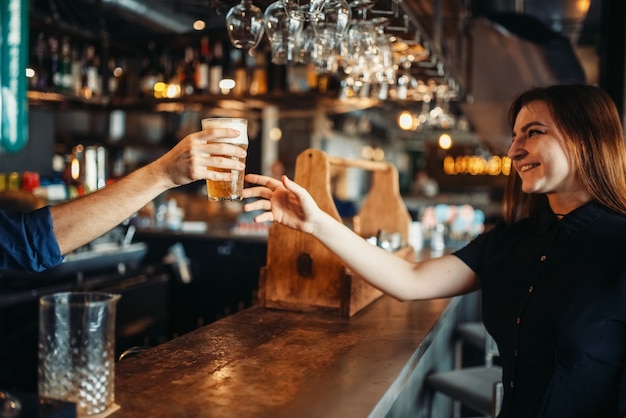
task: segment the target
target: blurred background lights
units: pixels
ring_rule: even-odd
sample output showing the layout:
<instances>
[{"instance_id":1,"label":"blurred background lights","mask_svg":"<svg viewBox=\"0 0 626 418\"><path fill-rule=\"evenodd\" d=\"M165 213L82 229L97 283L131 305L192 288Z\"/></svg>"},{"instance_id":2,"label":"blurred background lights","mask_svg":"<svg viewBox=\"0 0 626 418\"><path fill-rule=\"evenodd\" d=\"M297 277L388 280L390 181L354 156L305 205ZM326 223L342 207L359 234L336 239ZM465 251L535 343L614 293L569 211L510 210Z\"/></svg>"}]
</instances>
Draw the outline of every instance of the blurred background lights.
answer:
<instances>
[{"instance_id":1,"label":"blurred background lights","mask_svg":"<svg viewBox=\"0 0 626 418\"><path fill-rule=\"evenodd\" d=\"M403 130L410 130L413 126L413 118L412 114L408 111L405 111L401 112L398 118L398 126Z\"/></svg>"},{"instance_id":2,"label":"blurred background lights","mask_svg":"<svg viewBox=\"0 0 626 418\"><path fill-rule=\"evenodd\" d=\"M373 148L370 146L366 146L362 148L361 154L362 158L367 160L371 160L373 157Z\"/></svg>"},{"instance_id":3,"label":"blurred background lights","mask_svg":"<svg viewBox=\"0 0 626 418\"><path fill-rule=\"evenodd\" d=\"M444 133L439 136L439 138L438 143L440 148L446 150L451 148L452 144L452 137L448 134Z\"/></svg>"},{"instance_id":4,"label":"blurred background lights","mask_svg":"<svg viewBox=\"0 0 626 418\"><path fill-rule=\"evenodd\" d=\"M270 139L274 141L279 141L282 137L282 133L281 129L277 127L273 127L269 132Z\"/></svg>"},{"instance_id":5,"label":"blurred background lights","mask_svg":"<svg viewBox=\"0 0 626 418\"><path fill-rule=\"evenodd\" d=\"M219 83L218 85L220 89L223 94L228 94L235 86L235 81L232 79L222 79Z\"/></svg>"}]
</instances>

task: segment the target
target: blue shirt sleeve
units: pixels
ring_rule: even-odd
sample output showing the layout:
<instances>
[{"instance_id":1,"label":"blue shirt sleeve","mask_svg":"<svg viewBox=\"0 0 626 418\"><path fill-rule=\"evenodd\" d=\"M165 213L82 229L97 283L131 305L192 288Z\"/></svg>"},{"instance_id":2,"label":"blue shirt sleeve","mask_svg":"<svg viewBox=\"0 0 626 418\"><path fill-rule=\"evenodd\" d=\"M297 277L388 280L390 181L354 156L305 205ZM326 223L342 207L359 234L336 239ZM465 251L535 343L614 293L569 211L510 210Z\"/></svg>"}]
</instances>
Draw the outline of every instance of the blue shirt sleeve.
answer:
<instances>
[{"instance_id":1,"label":"blue shirt sleeve","mask_svg":"<svg viewBox=\"0 0 626 418\"><path fill-rule=\"evenodd\" d=\"M53 229L52 220L49 205L31 212L21 212L10 215L0 209L0 270L18 270L39 272L56 266L63 261Z\"/></svg>"}]
</instances>

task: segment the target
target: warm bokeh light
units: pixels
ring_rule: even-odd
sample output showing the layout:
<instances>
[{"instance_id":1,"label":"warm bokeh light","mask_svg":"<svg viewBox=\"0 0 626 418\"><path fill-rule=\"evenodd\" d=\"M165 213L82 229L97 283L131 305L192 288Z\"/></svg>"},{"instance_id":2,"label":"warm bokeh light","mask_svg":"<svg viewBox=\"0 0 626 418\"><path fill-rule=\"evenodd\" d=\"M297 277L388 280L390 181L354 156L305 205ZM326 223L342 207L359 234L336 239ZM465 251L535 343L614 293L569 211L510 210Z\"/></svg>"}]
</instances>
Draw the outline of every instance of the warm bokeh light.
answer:
<instances>
[{"instance_id":1,"label":"warm bokeh light","mask_svg":"<svg viewBox=\"0 0 626 418\"><path fill-rule=\"evenodd\" d=\"M181 89L180 85L174 84L168 84L165 93L165 97L168 98L175 98L180 97L181 93Z\"/></svg>"},{"instance_id":2,"label":"warm bokeh light","mask_svg":"<svg viewBox=\"0 0 626 418\"><path fill-rule=\"evenodd\" d=\"M222 93L223 94L227 94L234 88L236 83L233 79L229 79L227 78L221 80L218 85Z\"/></svg>"},{"instance_id":3,"label":"warm bokeh light","mask_svg":"<svg viewBox=\"0 0 626 418\"><path fill-rule=\"evenodd\" d=\"M507 176L510 175L511 171L512 160L510 158L506 157L502 157L502 174L507 175Z\"/></svg>"},{"instance_id":4,"label":"warm bokeh light","mask_svg":"<svg viewBox=\"0 0 626 418\"><path fill-rule=\"evenodd\" d=\"M445 156L443 163L443 170L448 175L468 174L473 176L480 175L498 176L502 174L508 176L510 173L511 161L508 157L502 156L491 156L488 160L482 156L474 155L463 155L461 156Z\"/></svg>"},{"instance_id":5,"label":"warm bokeh light","mask_svg":"<svg viewBox=\"0 0 626 418\"><path fill-rule=\"evenodd\" d=\"M413 117L411 113L407 111L402 111L404 112L401 112L398 118L398 125L401 129L406 130L410 130L413 126Z\"/></svg>"},{"instance_id":6,"label":"warm bokeh light","mask_svg":"<svg viewBox=\"0 0 626 418\"><path fill-rule=\"evenodd\" d=\"M370 146L366 146L362 148L361 154L362 158L367 160L371 160L373 157L373 148Z\"/></svg>"},{"instance_id":7,"label":"warm bokeh light","mask_svg":"<svg viewBox=\"0 0 626 418\"><path fill-rule=\"evenodd\" d=\"M168 87L166 83L162 82L156 82L153 87L154 95L155 98L166 98L167 96L167 89Z\"/></svg>"},{"instance_id":8,"label":"warm bokeh light","mask_svg":"<svg viewBox=\"0 0 626 418\"><path fill-rule=\"evenodd\" d=\"M71 169L71 176L73 180L77 180L79 178L80 172L80 164L78 159L77 158L73 158L71 162L70 171Z\"/></svg>"},{"instance_id":9,"label":"warm bokeh light","mask_svg":"<svg viewBox=\"0 0 626 418\"><path fill-rule=\"evenodd\" d=\"M277 127L272 127L274 128L270 129L269 134L270 139L274 141L279 141L282 137L282 131L281 129Z\"/></svg>"},{"instance_id":10,"label":"warm bokeh light","mask_svg":"<svg viewBox=\"0 0 626 418\"><path fill-rule=\"evenodd\" d=\"M586 15L589 9L590 5L590 0L577 0L576 3L576 8L581 15Z\"/></svg>"},{"instance_id":11,"label":"warm bokeh light","mask_svg":"<svg viewBox=\"0 0 626 418\"><path fill-rule=\"evenodd\" d=\"M374 148L373 157L372 159L375 161L384 161L385 154L383 149L381 148Z\"/></svg>"},{"instance_id":12,"label":"warm bokeh light","mask_svg":"<svg viewBox=\"0 0 626 418\"><path fill-rule=\"evenodd\" d=\"M70 172L72 179L77 180L80 175L80 161L78 156L82 154L84 150L84 146L81 144L77 144L73 150L74 156L72 159L70 166Z\"/></svg>"},{"instance_id":13,"label":"warm bokeh light","mask_svg":"<svg viewBox=\"0 0 626 418\"><path fill-rule=\"evenodd\" d=\"M439 138L438 143L440 148L446 150L451 148L452 144L452 137L448 134L444 133L439 136Z\"/></svg>"},{"instance_id":14,"label":"warm bokeh light","mask_svg":"<svg viewBox=\"0 0 626 418\"><path fill-rule=\"evenodd\" d=\"M380 161L384 161L385 156L385 152L382 148L369 146L365 146L361 151L361 155L363 159L367 160Z\"/></svg>"},{"instance_id":15,"label":"warm bokeh light","mask_svg":"<svg viewBox=\"0 0 626 418\"><path fill-rule=\"evenodd\" d=\"M205 29L206 28L206 24L202 19L201 21L200 19L193 22L193 29L197 31L201 31Z\"/></svg>"}]
</instances>

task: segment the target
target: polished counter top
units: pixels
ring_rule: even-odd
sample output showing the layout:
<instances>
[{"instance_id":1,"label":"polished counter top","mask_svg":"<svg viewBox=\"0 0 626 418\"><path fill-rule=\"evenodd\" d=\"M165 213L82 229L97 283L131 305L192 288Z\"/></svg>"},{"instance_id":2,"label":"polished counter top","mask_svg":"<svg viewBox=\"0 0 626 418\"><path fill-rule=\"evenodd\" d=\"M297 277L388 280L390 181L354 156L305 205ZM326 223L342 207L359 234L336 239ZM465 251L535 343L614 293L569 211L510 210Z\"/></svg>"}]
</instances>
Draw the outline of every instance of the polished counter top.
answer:
<instances>
[{"instance_id":1,"label":"polished counter top","mask_svg":"<svg viewBox=\"0 0 626 418\"><path fill-rule=\"evenodd\" d=\"M234 229L219 229L215 228L206 230L174 230L150 228L141 228L136 231L135 241L142 241L148 239L178 239L192 241L221 240L234 240L243 242L260 243L267 243L267 234L259 233L252 233L238 232Z\"/></svg>"},{"instance_id":2,"label":"polished counter top","mask_svg":"<svg viewBox=\"0 0 626 418\"><path fill-rule=\"evenodd\" d=\"M384 296L349 319L327 311L301 312L276 310L255 306L123 360L116 365L116 403L121 407L110 416L114 418L201 417L345 417L386 416L401 393L406 387L425 352L441 328L438 323L454 321L454 306L459 303L457 298L426 301L403 302Z\"/></svg>"}]
</instances>

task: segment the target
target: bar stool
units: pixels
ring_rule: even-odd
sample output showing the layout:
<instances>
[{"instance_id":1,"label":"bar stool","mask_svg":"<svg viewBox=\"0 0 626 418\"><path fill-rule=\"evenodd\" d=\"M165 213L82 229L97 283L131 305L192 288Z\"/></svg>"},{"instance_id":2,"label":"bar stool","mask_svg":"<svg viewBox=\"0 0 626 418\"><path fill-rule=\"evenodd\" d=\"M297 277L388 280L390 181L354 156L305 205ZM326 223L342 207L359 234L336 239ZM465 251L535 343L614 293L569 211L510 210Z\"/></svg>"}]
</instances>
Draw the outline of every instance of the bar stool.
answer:
<instances>
[{"instance_id":1,"label":"bar stool","mask_svg":"<svg viewBox=\"0 0 626 418\"><path fill-rule=\"evenodd\" d=\"M489 336L483 323L479 321L470 321L461 323L456 326L455 333L456 340L455 345L455 368L461 368L463 361L463 354L466 352L465 347L468 345L484 353L486 367L493 365L493 359L499 355L497 346L494 340Z\"/></svg>"},{"instance_id":2,"label":"bar stool","mask_svg":"<svg viewBox=\"0 0 626 418\"><path fill-rule=\"evenodd\" d=\"M429 412L432 416L435 394L439 393L450 398L454 401L454 417L460 417L462 405L476 412L488 417L495 417L500 412L503 395L502 374L502 367L493 364L494 359L498 354L498 350L494 340L479 321L459 324L456 329L457 339L455 350L455 369L446 371L431 373L426 378L426 387L429 392L428 401ZM463 367L461 362L464 343L484 349L484 365L468 367Z\"/></svg>"}]
</instances>

